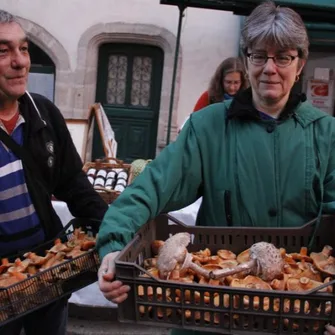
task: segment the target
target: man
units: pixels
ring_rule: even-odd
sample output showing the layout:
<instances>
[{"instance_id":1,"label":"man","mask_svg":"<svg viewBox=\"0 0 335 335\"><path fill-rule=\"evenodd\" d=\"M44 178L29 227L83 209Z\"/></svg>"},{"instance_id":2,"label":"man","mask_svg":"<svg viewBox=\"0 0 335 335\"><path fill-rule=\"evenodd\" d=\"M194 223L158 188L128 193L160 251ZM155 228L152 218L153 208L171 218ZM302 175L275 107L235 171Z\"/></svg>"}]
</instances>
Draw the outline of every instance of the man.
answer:
<instances>
[{"instance_id":1,"label":"man","mask_svg":"<svg viewBox=\"0 0 335 335\"><path fill-rule=\"evenodd\" d=\"M55 237L62 230L62 224L52 207L51 196L66 202L73 216L101 220L108 207L92 187L82 169L82 162L75 148L63 118L56 106L44 97L26 92L27 80L30 67L29 44L26 35L17 19L7 12L0 10L0 144L0 256L17 253L22 250L27 250ZM67 299L62 299L0 328L1 335L19 335L23 327L27 335L62 335L66 334L67 308ZM8 144L8 136L19 145L19 152L12 144Z\"/></svg>"}]
</instances>

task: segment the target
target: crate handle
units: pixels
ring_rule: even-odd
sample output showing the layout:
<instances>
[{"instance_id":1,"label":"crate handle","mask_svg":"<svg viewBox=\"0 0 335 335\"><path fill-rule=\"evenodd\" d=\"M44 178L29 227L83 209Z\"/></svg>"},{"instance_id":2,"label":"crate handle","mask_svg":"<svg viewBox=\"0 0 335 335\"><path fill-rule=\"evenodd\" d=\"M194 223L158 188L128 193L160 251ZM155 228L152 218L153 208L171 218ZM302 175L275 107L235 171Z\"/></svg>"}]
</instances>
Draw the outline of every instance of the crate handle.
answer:
<instances>
[{"instance_id":1,"label":"crate handle","mask_svg":"<svg viewBox=\"0 0 335 335\"><path fill-rule=\"evenodd\" d=\"M110 160L115 161L116 165L117 164L123 165L124 163L123 161L114 157L103 157L99 159L96 159L95 162L98 163L109 163Z\"/></svg>"},{"instance_id":2,"label":"crate handle","mask_svg":"<svg viewBox=\"0 0 335 335\"><path fill-rule=\"evenodd\" d=\"M332 280L317 287L310 290L306 291L301 294L306 295L307 295L316 293L322 289L335 284L335 279Z\"/></svg>"}]
</instances>

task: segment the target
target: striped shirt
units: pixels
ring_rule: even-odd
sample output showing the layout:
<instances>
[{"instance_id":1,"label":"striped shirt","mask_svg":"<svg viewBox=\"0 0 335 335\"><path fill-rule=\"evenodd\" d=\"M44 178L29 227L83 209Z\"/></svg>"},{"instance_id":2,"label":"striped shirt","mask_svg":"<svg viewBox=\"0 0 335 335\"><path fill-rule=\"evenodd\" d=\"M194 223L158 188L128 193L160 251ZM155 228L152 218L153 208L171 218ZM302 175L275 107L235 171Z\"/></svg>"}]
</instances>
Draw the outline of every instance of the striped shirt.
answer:
<instances>
[{"instance_id":1,"label":"striped shirt","mask_svg":"<svg viewBox=\"0 0 335 335\"><path fill-rule=\"evenodd\" d=\"M21 160L0 141L0 255L13 253L19 250L29 248L44 241L44 233L27 188L25 177ZM16 126L11 135L18 144L22 145L23 141L23 126L24 120L21 115L17 122ZM6 130L1 122L0 123L1 128Z\"/></svg>"}]
</instances>

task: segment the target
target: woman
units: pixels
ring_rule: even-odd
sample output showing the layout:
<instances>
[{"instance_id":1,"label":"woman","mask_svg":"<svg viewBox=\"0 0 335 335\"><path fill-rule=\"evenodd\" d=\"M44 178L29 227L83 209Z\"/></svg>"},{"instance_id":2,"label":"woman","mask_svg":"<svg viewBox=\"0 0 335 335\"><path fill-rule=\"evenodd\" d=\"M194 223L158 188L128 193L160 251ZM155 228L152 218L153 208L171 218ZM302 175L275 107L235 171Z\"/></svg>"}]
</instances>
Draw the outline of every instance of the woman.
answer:
<instances>
[{"instance_id":1,"label":"woman","mask_svg":"<svg viewBox=\"0 0 335 335\"><path fill-rule=\"evenodd\" d=\"M225 100L230 100L238 91L247 88L247 81L245 75L245 71L243 63L241 59L237 57L232 57L226 59L219 65L214 74L210 82L208 90L203 93L198 100L194 108L194 112L199 110L207 106L212 103L221 102Z\"/></svg>"},{"instance_id":2,"label":"woman","mask_svg":"<svg viewBox=\"0 0 335 335\"><path fill-rule=\"evenodd\" d=\"M119 281L109 282L114 278L113 259L143 224L161 212L175 210L186 206L202 195L203 199L196 224L215 226L291 227L300 226L322 213L335 214L335 118L313 107L303 95L295 95L292 91L293 85L299 78L307 59L309 42L305 26L300 16L290 8L278 7L270 1L258 6L246 20L242 31L241 44L251 88L237 94L233 100L209 106L203 110L192 114L175 142L166 147L162 152L122 194L110 207L104 219L99 233L98 246L102 262L99 272L99 286L105 297L114 302L119 303L126 299L130 288ZM175 330L172 334L196 334L185 330ZM334 328L329 326L326 330L329 334L335 334Z\"/></svg>"}]
</instances>

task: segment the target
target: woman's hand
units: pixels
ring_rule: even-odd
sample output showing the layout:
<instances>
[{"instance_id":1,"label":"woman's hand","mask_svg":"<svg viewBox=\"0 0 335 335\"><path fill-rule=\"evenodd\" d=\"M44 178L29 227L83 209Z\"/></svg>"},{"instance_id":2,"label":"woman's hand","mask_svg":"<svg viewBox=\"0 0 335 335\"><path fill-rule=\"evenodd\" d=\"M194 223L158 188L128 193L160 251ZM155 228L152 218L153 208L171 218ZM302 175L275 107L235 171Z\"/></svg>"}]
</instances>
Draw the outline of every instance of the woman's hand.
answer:
<instances>
[{"instance_id":1,"label":"woman's hand","mask_svg":"<svg viewBox=\"0 0 335 335\"><path fill-rule=\"evenodd\" d=\"M128 296L127 292L129 292L130 288L128 285L123 285L121 281L114 281L115 271L115 260L119 253L119 251L113 252L106 255L103 259L100 267L98 273L98 281L99 287L101 291L106 299L111 301L114 303L118 304L126 300Z\"/></svg>"},{"instance_id":2,"label":"woman's hand","mask_svg":"<svg viewBox=\"0 0 335 335\"><path fill-rule=\"evenodd\" d=\"M335 327L330 325L326 325L325 328L326 329L324 333L324 335L335 335Z\"/></svg>"}]
</instances>

